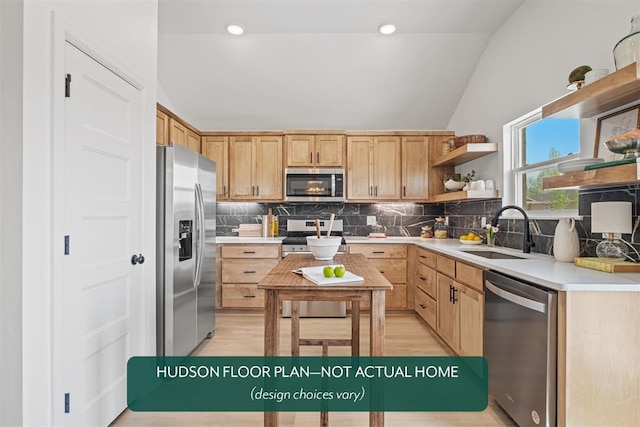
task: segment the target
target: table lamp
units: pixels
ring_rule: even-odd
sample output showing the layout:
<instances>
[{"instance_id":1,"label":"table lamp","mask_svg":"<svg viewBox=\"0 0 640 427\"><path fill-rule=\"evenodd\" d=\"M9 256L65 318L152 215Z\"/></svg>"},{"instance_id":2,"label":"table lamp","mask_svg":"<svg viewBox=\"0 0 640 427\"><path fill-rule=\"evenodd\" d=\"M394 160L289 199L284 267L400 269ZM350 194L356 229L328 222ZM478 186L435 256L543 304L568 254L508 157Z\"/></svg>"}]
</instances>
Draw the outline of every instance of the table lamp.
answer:
<instances>
[{"instance_id":1,"label":"table lamp","mask_svg":"<svg viewBox=\"0 0 640 427\"><path fill-rule=\"evenodd\" d=\"M596 202L591 204L591 211L592 215L591 228L591 233L607 233L607 239L599 243L596 248L596 253L598 257L613 260L622 260L627 258L628 249L626 245L623 241L614 238L614 233L629 234L632 232L632 202Z\"/></svg>"}]
</instances>

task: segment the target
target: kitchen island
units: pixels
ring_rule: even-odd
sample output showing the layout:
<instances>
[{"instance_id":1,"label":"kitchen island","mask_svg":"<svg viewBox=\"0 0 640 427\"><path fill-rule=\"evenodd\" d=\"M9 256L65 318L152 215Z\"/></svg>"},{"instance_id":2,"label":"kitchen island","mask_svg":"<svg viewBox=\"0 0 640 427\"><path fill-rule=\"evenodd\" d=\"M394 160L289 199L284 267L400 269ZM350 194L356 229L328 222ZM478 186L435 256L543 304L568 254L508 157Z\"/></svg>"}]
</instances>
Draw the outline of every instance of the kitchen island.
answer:
<instances>
[{"instance_id":1,"label":"kitchen island","mask_svg":"<svg viewBox=\"0 0 640 427\"><path fill-rule=\"evenodd\" d=\"M299 301L351 301L352 335L350 342L352 349L352 355L359 355L359 303L366 301L370 302L370 343L369 356L384 356L385 322L385 291L393 289L388 281L363 254L337 254L332 261L319 261L309 254L292 254L285 257L257 286L265 291L264 356L279 356L279 314L281 301L286 300L292 301L292 353L296 353L301 341L299 335ZM337 284L333 285L318 285L293 272L300 268L326 265L343 264L347 271L364 278L363 282ZM384 412L370 412L369 426L384 427ZM278 427L278 413L265 411L264 420L265 427ZM328 414L323 412L322 416L325 421Z\"/></svg>"}]
</instances>

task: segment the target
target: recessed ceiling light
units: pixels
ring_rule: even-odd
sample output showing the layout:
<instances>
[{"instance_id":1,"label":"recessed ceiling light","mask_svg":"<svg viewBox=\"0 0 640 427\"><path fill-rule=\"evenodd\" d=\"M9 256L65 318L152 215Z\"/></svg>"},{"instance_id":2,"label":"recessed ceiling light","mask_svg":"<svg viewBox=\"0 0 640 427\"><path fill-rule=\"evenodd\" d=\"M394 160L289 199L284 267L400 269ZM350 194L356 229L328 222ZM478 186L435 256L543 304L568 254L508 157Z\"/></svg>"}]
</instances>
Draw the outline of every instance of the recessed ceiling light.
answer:
<instances>
[{"instance_id":1,"label":"recessed ceiling light","mask_svg":"<svg viewBox=\"0 0 640 427\"><path fill-rule=\"evenodd\" d=\"M227 32L233 35L239 35L243 34L244 30L240 25L234 24L229 24L231 25L227 25L226 28Z\"/></svg>"},{"instance_id":2,"label":"recessed ceiling light","mask_svg":"<svg viewBox=\"0 0 640 427\"><path fill-rule=\"evenodd\" d=\"M396 29L395 25L391 24L384 24L379 26L378 30L381 34L388 35L389 35L395 32L397 30Z\"/></svg>"}]
</instances>

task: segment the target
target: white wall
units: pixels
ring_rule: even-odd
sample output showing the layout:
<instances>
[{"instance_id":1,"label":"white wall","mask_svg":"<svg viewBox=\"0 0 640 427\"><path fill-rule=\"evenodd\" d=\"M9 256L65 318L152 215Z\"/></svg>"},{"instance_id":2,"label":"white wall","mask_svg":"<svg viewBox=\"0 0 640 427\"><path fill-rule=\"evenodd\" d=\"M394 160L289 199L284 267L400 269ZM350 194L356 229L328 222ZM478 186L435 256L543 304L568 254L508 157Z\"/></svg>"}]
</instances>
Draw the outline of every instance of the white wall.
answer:
<instances>
[{"instance_id":1,"label":"white wall","mask_svg":"<svg viewBox=\"0 0 640 427\"><path fill-rule=\"evenodd\" d=\"M62 402L62 396L52 396L52 373L58 366L52 367L52 333L51 329L52 299L51 258L52 248L60 248L60 242L52 240L51 164L52 88L51 54L52 34L51 11L63 18L79 31L82 38L125 65L128 70L139 77L145 88L144 144L149 148L143 157L145 162L142 186L145 197L144 217L142 234L144 245L142 253L155 254L155 109L157 69L157 0L120 1L106 0L78 1L47 1L25 0L24 17L24 209L23 250L29 261L23 265L23 363L23 413L25 425L52 425L53 411L60 412L61 407L52 408L51 401ZM155 273L151 262L143 275L144 301L152 307L155 303ZM154 349L155 314L154 310L144 320L146 347L150 353ZM62 84L63 76L56 76L54 84Z\"/></svg>"},{"instance_id":2,"label":"white wall","mask_svg":"<svg viewBox=\"0 0 640 427\"><path fill-rule=\"evenodd\" d=\"M22 91L22 1L18 0L0 1L0 130L0 232L0 348L0 425L5 426L21 425L22 421L22 386L21 382L22 352L22 288L22 238Z\"/></svg>"},{"instance_id":3,"label":"white wall","mask_svg":"<svg viewBox=\"0 0 640 427\"><path fill-rule=\"evenodd\" d=\"M486 134L492 142L502 143L502 126L528 112L566 94L567 79L571 70L580 65L589 65L593 68L606 68L615 71L612 50L616 43L629 32L631 16L638 13L638 1L539 1L527 0L494 35L481 58L447 127L459 135L472 134ZM477 171L476 177L480 179L493 178L502 187L502 156L492 155L461 166L458 171L464 174L472 169ZM595 137L592 126L588 123L583 129L583 144L592 144Z\"/></svg>"}]
</instances>

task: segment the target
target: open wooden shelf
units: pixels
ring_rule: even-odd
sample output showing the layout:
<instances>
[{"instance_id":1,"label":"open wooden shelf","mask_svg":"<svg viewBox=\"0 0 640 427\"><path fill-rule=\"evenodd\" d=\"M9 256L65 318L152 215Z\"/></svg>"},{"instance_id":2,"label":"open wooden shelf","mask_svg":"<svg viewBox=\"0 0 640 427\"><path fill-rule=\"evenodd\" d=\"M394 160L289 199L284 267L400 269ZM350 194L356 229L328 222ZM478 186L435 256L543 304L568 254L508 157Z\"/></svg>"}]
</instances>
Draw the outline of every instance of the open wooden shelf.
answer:
<instances>
[{"instance_id":1,"label":"open wooden shelf","mask_svg":"<svg viewBox=\"0 0 640 427\"><path fill-rule=\"evenodd\" d=\"M584 187L589 186L609 186L621 184L637 183L640 182L639 175L640 163L633 163L623 165L576 172L552 177L544 178L542 184L543 189L554 189L578 186Z\"/></svg>"},{"instance_id":2,"label":"open wooden shelf","mask_svg":"<svg viewBox=\"0 0 640 427\"><path fill-rule=\"evenodd\" d=\"M432 166L456 166L498 151L497 143L468 143L446 154L432 162Z\"/></svg>"},{"instance_id":3,"label":"open wooden shelf","mask_svg":"<svg viewBox=\"0 0 640 427\"><path fill-rule=\"evenodd\" d=\"M635 62L600 79L560 98L542 107L542 117L565 118L588 118L596 116L640 99L640 64Z\"/></svg>"},{"instance_id":4,"label":"open wooden shelf","mask_svg":"<svg viewBox=\"0 0 640 427\"><path fill-rule=\"evenodd\" d=\"M466 200L481 199L498 198L499 194L497 190L470 190L466 191L460 191L448 192L436 195L429 198L428 202L446 202Z\"/></svg>"}]
</instances>

